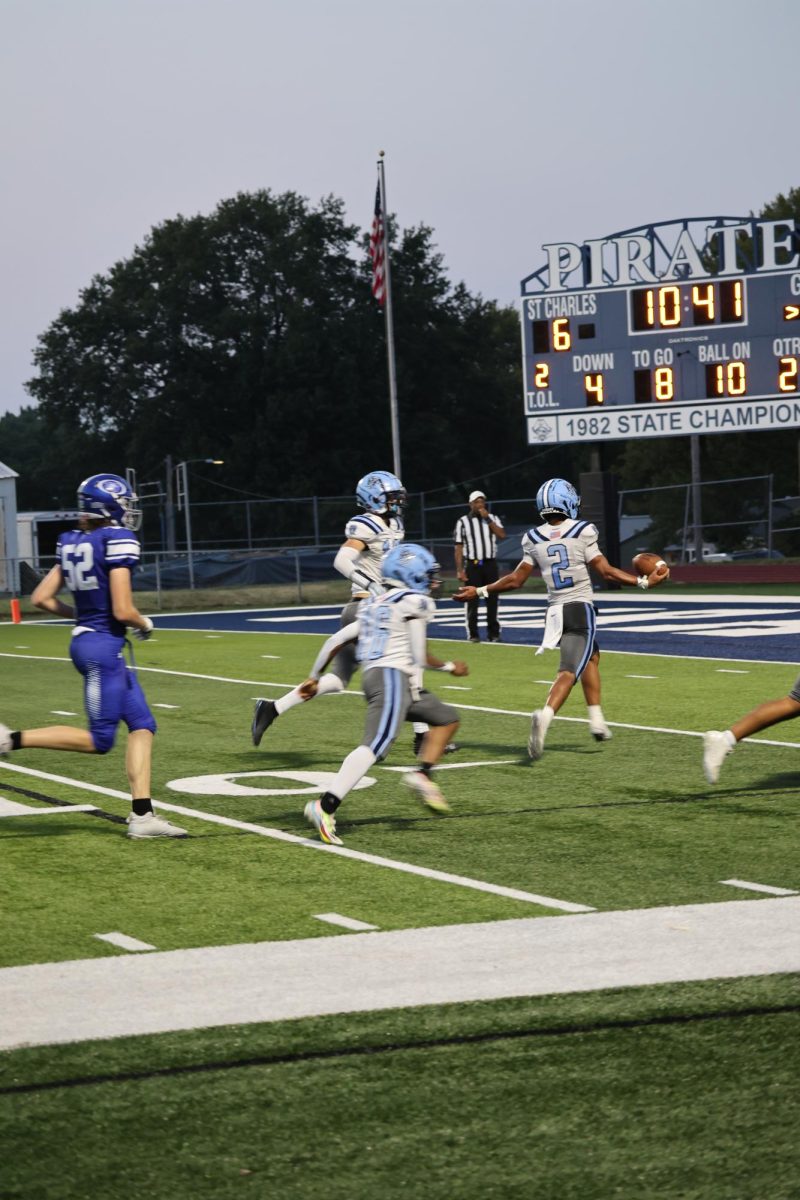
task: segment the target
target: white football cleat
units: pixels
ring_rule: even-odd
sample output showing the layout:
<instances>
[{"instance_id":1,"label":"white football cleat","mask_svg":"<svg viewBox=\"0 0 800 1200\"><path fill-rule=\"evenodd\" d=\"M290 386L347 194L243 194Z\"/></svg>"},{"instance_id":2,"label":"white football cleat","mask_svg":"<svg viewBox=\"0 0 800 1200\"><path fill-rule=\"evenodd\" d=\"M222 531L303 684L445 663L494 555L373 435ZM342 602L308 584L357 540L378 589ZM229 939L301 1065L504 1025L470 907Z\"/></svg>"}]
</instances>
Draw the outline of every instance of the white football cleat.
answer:
<instances>
[{"instance_id":1,"label":"white football cleat","mask_svg":"<svg viewBox=\"0 0 800 1200\"><path fill-rule=\"evenodd\" d=\"M450 812L450 807L436 784L423 771L412 771L402 776L404 784L417 794L423 804L432 811L442 814Z\"/></svg>"},{"instance_id":2,"label":"white football cleat","mask_svg":"<svg viewBox=\"0 0 800 1200\"><path fill-rule=\"evenodd\" d=\"M12 748L11 737L11 731L4 724L0 724L0 754L4 754L10 752Z\"/></svg>"},{"instance_id":3,"label":"white football cleat","mask_svg":"<svg viewBox=\"0 0 800 1200\"><path fill-rule=\"evenodd\" d=\"M537 710L532 713L530 731L528 742L528 752L531 760L536 761L542 757L544 746L545 731L542 719L543 714L541 710Z\"/></svg>"},{"instance_id":4,"label":"white football cleat","mask_svg":"<svg viewBox=\"0 0 800 1200\"><path fill-rule=\"evenodd\" d=\"M334 815L326 812L322 807L321 800L307 802L304 811L305 818L318 832L322 842L332 845L343 845L342 840L336 833L336 823Z\"/></svg>"},{"instance_id":5,"label":"white football cleat","mask_svg":"<svg viewBox=\"0 0 800 1200\"><path fill-rule=\"evenodd\" d=\"M709 783L717 783L722 763L725 757L733 751L725 734L718 731L709 731L703 734L704 749L703 754L703 766L705 777Z\"/></svg>"},{"instance_id":6,"label":"white football cleat","mask_svg":"<svg viewBox=\"0 0 800 1200\"><path fill-rule=\"evenodd\" d=\"M134 839L141 839L155 837L163 837L182 838L188 836L187 831L158 816L153 811L142 815L130 814L127 819L128 828L127 836Z\"/></svg>"},{"instance_id":7,"label":"white football cleat","mask_svg":"<svg viewBox=\"0 0 800 1200\"><path fill-rule=\"evenodd\" d=\"M604 721L590 721L589 726L589 730L593 738L597 741L605 741L610 740L613 736L612 731Z\"/></svg>"}]
</instances>

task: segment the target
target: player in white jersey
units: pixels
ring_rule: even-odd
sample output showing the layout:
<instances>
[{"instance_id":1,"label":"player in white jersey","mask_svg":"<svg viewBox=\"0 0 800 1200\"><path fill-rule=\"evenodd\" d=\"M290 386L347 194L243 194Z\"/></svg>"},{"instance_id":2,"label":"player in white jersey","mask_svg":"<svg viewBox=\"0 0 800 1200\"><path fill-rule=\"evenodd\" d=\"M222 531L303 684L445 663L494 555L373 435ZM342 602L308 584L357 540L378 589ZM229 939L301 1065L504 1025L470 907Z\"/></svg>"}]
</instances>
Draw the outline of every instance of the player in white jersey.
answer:
<instances>
[{"instance_id":1,"label":"player in white jersey","mask_svg":"<svg viewBox=\"0 0 800 1200\"><path fill-rule=\"evenodd\" d=\"M356 499L363 510L348 521L345 528L345 538L334 560L334 566L351 584L351 600L342 611L339 625L344 628L355 619L360 604L367 598L383 591L382 566L385 555L404 538L403 511L406 504L406 491L398 477L387 471L374 471L363 477L356 486ZM275 701L260 698L256 703L251 729L253 745L258 746L265 732L278 717L290 709L313 698L295 688ZM358 666L354 644L345 644L339 650L332 669L321 682L316 694L322 695L345 691Z\"/></svg>"},{"instance_id":2,"label":"player in white jersey","mask_svg":"<svg viewBox=\"0 0 800 1200\"><path fill-rule=\"evenodd\" d=\"M513 590L522 586L537 566L547 586L548 604L543 641L537 652L558 646L561 654L558 673L551 687L544 707L532 714L528 749L531 759L536 760L542 755L546 733L555 714L564 704L576 682L580 679L588 708L590 733L599 741L608 740L612 735L602 714L598 648L596 642L596 618L590 569L606 581L647 589L663 581L670 574L666 566L659 567L648 576L635 576L610 564L599 549L597 528L590 522L579 519L580 497L568 481L556 478L544 483L537 492L536 505L543 523L529 530L522 540L523 558L514 571L484 588L463 587L453 597L457 600L469 600L484 593Z\"/></svg>"},{"instance_id":3,"label":"player in white jersey","mask_svg":"<svg viewBox=\"0 0 800 1200\"><path fill-rule=\"evenodd\" d=\"M326 641L300 690L308 699L317 694L325 677L321 674L343 645L355 643L363 674L362 684L368 705L363 742L347 756L323 797L306 805L305 815L325 843L341 844L336 832L335 813L344 798L375 763L386 757L404 720L421 720L431 726L423 742L420 767L404 776L404 781L431 810L441 813L448 811L448 805L430 775L460 723L456 710L422 687L422 672L426 666L463 676L469 672L464 662L443 662L430 655L427 648L427 628L436 608L430 594L437 582L438 564L428 550L412 543L395 547L383 562L384 592L361 605L355 620Z\"/></svg>"}]
</instances>

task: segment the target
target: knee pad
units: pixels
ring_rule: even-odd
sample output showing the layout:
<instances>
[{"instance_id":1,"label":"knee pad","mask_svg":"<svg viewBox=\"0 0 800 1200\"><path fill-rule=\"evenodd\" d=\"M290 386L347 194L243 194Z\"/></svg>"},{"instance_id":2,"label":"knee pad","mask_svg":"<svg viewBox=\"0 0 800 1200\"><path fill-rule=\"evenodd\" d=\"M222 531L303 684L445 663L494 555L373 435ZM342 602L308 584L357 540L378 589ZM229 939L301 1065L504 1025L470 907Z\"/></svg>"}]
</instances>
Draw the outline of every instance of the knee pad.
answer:
<instances>
[{"instance_id":1,"label":"knee pad","mask_svg":"<svg viewBox=\"0 0 800 1200\"><path fill-rule=\"evenodd\" d=\"M95 752L101 755L107 754L113 747L115 743L116 731L116 726L109 728L93 728L89 730L94 744Z\"/></svg>"}]
</instances>

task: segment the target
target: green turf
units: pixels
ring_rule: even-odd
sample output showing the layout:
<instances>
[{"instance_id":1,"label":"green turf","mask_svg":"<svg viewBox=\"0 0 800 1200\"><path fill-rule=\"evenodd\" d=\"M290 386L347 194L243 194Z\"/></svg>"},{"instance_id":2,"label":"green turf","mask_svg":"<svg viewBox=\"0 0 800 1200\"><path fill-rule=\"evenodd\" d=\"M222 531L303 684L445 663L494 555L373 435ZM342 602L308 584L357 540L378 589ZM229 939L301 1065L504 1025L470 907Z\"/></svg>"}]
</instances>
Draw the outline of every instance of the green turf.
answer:
<instances>
[{"instance_id":1,"label":"green turf","mask_svg":"<svg viewBox=\"0 0 800 1200\"><path fill-rule=\"evenodd\" d=\"M800 1116L797 979L774 977L406 1010L17 1051L5 1056L0 1082L0 1111L8 1153L4 1197L213 1198L241 1194L286 1197L450 1197L659 1198L710 1200L796 1196L800 1157L793 1131Z\"/></svg>"},{"instance_id":2,"label":"green turf","mask_svg":"<svg viewBox=\"0 0 800 1200\"><path fill-rule=\"evenodd\" d=\"M52 1200L218 1197L378 1197L568 1199L790 1200L800 1173L792 1130L798 1122L797 977L771 977L381 1013L17 1050L0 1056L0 1088L114 1076L116 1080L0 1096L0 1197ZM373 768L374 786L352 793L341 809L340 830L348 849L607 910L760 898L720 882L731 877L800 890L798 809L799 724L789 722L761 735L788 745L745 744L725 763L720 784L710 789L702 777L700 731L724 725L763 699L785 694L795 678L792 666L604 654L604 709L615 738L602 746L589 738L582 699L576 692L551 728L544 757L533 766L524 751L530 710L543 702L557 659L512 645L458 647L472 669L465 681L431 673L428 685L461 708L460 750L438 775L454 815L439 819L420 809L394 772ZM92 935L117 929L163 950L240 942L349 935L314 918L333 910L387 929L557 915L555 910L340 857L175 813L192 837L183 842L130 842L120 823L80 813L0 819L3 864L1 966L125 954ZM154 796L198 813L216 814L306 838L302 797L280 772L334 770L361 736L364 705L358 694L317 701L280 718L256 751L248 738L254 696L276 696L306 675L320 637L162 631L136 651L145 689L160 721L154 764ZM82 725L80 682L66 656L67 629L43 624L0 628L3 680L0 719L14 728L57 722ZM66 781L0 768L0 795L31 805L92 802L119 819L128 812L123 748L103 757L26 751L2 761ZM256 771L277 796L188 795L166 786L181 777ZM385 766L410 764L410 731L401 735ZM99 795L68 780L112 790Z\"/></svg>"},{"instance_id":3,"label":"green turf","mask_svg":"<svg viewBox=\"0 0 800 1200\"><path fill-rule=\"evenodd\" d=\"M449 756L438 778L454 809L451 818L436 818L413 801L396 772L374 768L374 786L352 793L340 810L340 830L348 848L600 910L752 898L720 883L733 877L788 888L800 888L797 775L800 728L790 722L776 730L792 747L744 745L726 762L720 785L709 789L700 771L700 729L724 725L737 713L789 686L792 669L773 664L747 663L747 675L721 675L712 661L605 654L602 660L607 718L643 728L617 728L612 742L598 745L588 735L582 698L575 694L554 724L541 762L531 765L524 751L530 709L543 701L554 656L535 657L521 646L465 646L473 673L464 681L473 691L439 693L463 707L459 755ZM314 920L314 913L336 911L385 929L541 915L558 911L331 856L176 814L193 836L184 843L129 843L123 826L81 814L8 818L1 822L10 918L0 955L3 965L122 953L92 936L116 929L161 948L342 934ZM151 703L178 706L156 710L162 731L156 741L154 795L170 803L308 837L301 812L307 796L193 796L169 790L166 782L190 776L258 771L336 770L344 754L360 740L364 703L357 694L316 701L279 718L256 751L249 742L253 696L276 695L305 676L319 637L159 632L156 642L137 649L140 666L188 674L141 673ZM49 716L52 709L79 710L80 683L64 653L64 628L26 627L22 652L19 631L0 630L0 649L22 656L0 660L14 708L0 716L15 727L69 719ZM120 817L128 811L122 747L103 757L30 751L10 756L9 763L104 786L122 795L101 796L51 780L0 769L5 795L37 806L13 787L71 803L92 802ZM410 764L410 733L403 733L384 766ZM302 786L279 775L259 782L275 789ZM430 674L431 687L442 689L452 677ZM495 763L461 770L458 762Z\"/></svg>"}]
</instances>

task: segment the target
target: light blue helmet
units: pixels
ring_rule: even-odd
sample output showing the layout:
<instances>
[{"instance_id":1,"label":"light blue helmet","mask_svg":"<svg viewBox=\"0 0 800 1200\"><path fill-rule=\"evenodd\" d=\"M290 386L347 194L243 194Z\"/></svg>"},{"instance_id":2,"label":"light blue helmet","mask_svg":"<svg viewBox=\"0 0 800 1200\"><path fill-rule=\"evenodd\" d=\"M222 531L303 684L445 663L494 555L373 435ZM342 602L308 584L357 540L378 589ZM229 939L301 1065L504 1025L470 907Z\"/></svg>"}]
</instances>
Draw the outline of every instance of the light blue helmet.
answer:
<instances>
[{"instance_id":1,"label":"light blue helmet","mask_svg":"<svg viewBox=\"0 0 800 1200\"><path fill-rule=\"evenodd\" d=\"M79 512L97 519L108 519L131 530L136 530L140 527L142 514L135 506L138 498L124 478L115 474L96 474L86 479L79 485L77 495L77 504Z\"/></svg>"},{"instance_id":2,"label":"light blue helmet","mask_svg":"<svg viewBox=\"0 0 800 1200\"><path fill-rule=\"evenodd\" d=\"M388 512L398 516L407 503L406 491L398 477L387 471L378 470L371 472L360 479L356 486L356 497L360 506L367 511L382 514Z\"/></svg>"},{"instance_id":3,"label":"light blue helmet","mask_svg":"<svg viewBox=\"0 0 800 1200\"><path fill-rule=\"evenodd\" d=\"M395 546L384 558L382 566L382 576L385 581L401 584L416 592L428 593L433 590L436 584L435 573L440 569L440 565L429 551L420 545L412 543L402 543Z\"/></svg>"},{"instance_id":4,"label":"light blue helmet","mask_svg":"<svg viewBox=\"0 0 800 1200\"><path fill-rule=\"evenodd\" d=\"M547 480L539 489L536 496L536 506L539 513L543 518L552 515L561 515L577 519L580 508L580 497L571 483L561 478Z\"/></svg>"}]
</instances>

